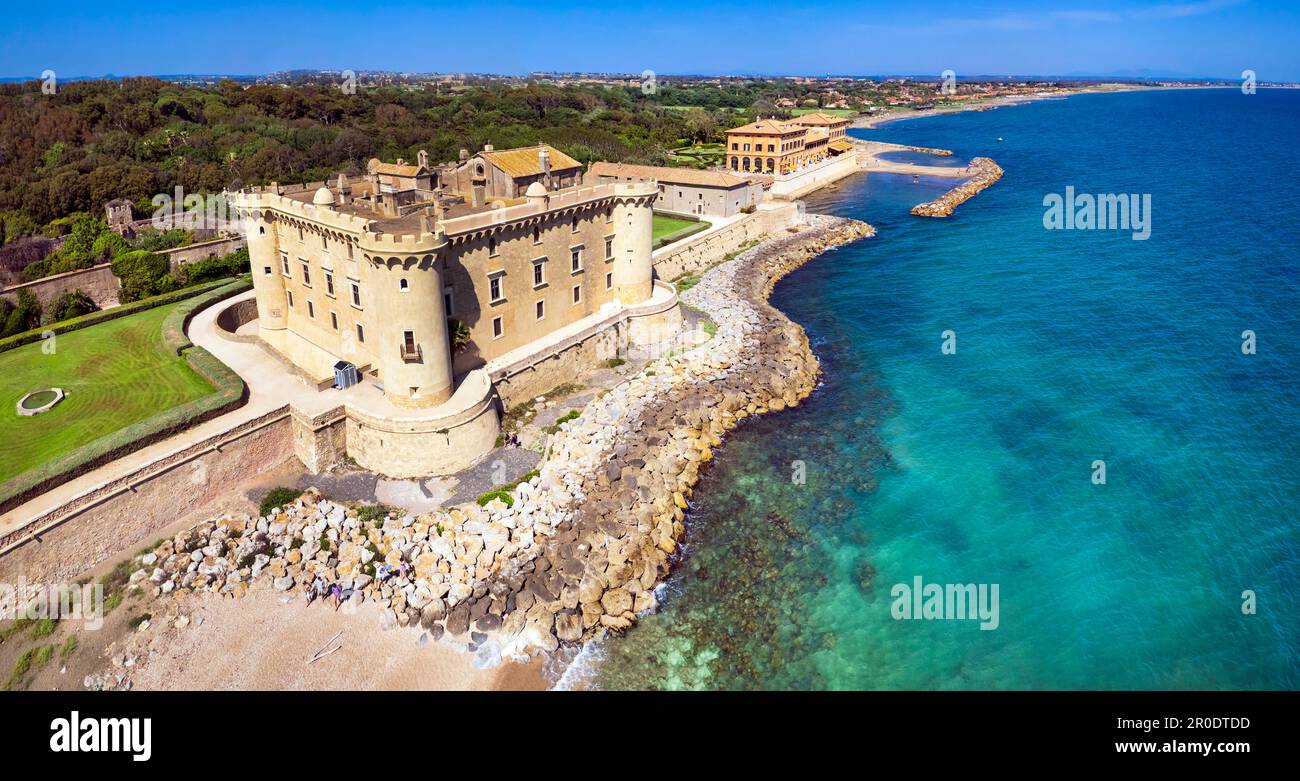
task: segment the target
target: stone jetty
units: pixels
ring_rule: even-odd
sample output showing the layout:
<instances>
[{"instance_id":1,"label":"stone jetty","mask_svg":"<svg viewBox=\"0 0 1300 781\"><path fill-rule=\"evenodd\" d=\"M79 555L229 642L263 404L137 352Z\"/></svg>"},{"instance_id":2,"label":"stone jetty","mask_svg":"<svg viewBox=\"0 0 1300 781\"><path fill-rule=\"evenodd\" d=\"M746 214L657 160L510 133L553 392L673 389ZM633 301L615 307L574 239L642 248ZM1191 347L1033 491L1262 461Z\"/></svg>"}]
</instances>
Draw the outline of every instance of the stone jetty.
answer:
<instances>
[{"instance_id":1,"label":"stone jetty","mask_svg":"<svg viewBox=\"0 0 1300 781\"><path fill-rule=\"evenodd\" d=\"M708 314L717 325L716 335L696 348L664 358L592 402L552 436L540 475L518 485L508 503L500 499L417 515L395 512L379 518L370 510L337 504L312 491L264 517L224 515L186 529L139 558L132 582L157 596L196 593L240 597L251 590L268 589L298 595L318 577L343 589L351 602L380 602L386 627L419 625L435 639L447 636L473 650L493 638L503 654L520 655L627 629L658 606L654 588L667 575L698 475L727 430L746 417L795 406L814 389L820 369L803 330L766 302L778 278L829 249L874 234L870 226L854 220L810 215L807 224L776 236L707 272L681 299Z\"/></svg>"},{"instance_id":2,"label":"stone jetty","mask_svg":"<svg viewBox=\"0 0 1300 781\"><path fill-rule=\"evenodd\" d=\"M912 215L930 217L946 217L951 215L955 208L997 181L1002 177L1003 171L992 158L978 157L972 160L969 167L976 172L972 177L933 200L919 204L911 210Z\"/></svg>"}]
</instances>

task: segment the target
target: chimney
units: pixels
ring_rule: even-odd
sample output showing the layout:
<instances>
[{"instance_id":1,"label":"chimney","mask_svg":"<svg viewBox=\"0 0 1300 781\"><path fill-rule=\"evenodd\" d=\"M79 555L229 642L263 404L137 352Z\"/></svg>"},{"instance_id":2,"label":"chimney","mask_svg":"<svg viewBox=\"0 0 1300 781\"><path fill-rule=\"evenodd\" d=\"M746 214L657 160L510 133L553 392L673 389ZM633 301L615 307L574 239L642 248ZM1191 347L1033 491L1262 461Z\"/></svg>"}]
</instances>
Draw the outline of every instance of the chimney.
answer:
<instances>
[{"instance_id":1,"label":"chimney","mask_svg":"<svg viewBox=\"0 0 1300 781\"><path fill-rule=\"evenodd\" d=\"M464 148L459 150L459 160L463 162L464 161L468 160L469 156L468 150Z\"/></svg>"},{"instance_id":2,"label":"chimney","mask_svg":"<svg viewBox=\"0 0 1300 781\"><path fill-rule=\"evenodd\" d=\"M494 145L489 143L484 145L483 150L485 152L494 152Z\"/></svg>"},{"instance_id":3,"label":"chimney","mask_svg":"<svg viewBox=\"0 0 1300 781\"><path fill-rule=\"evenodd\" d=\"M338 189L337 202L340 204L345 204L349 202L347 175L343 173L339 173L337 180L337 191Z\"/></svg>"},{"instance_id":4,"label":"chimney","mask_svg":"<svg viewBox=\"0 0 1300 781\"><path fill-rule=\"evenodd\" d=\"M419 168L428 168L428 152L422 148L418 153L417 159Z\"/></svg>"},{"instance_id":5,"label":"chimney","mask_svg":"<svg viewBox=\"0 0 1300 781\"><path fill-rule=\"evenodd\" d=\"M551 164L549 152L546 146L540 146L538 154L540 167L542 171L543 179L548 189L551 187Z\"/></svg>"}]
</instances>

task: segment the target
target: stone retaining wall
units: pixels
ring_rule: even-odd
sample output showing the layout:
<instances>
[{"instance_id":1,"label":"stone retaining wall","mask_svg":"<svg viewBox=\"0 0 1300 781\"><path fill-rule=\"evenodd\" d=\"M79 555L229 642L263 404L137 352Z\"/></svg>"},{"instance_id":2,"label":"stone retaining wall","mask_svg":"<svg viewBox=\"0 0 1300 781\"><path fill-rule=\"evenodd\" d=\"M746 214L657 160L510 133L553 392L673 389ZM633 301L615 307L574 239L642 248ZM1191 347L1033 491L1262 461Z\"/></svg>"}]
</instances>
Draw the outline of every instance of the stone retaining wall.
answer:
<instances>
[{"instance_id":1,"label":"stone retaining wall","mask_svg":"<svg viewBox=\"0 0 1300 781\"><path fill-rule=\"evenodd\" d=\"M160 531L186 515L198 511L293 457L289 409L285 407L146 464L125 476L94 489L0 538L0 582L13 582L20 576L31 582L68 582L111 558L155 542Z\"/></svg>"},{"instance_id":2,"label":"stone retaining wall","mask_svg":"<svg viewBox=\"0 0 1300 781\"><path fill-rule=\"evenodd\" d=\"M120 280L112 273L110 264L102 264L89 268L63 273L0 289L0 296L14 302L20 290L27 290L33 293L43 307L47 306L65 292L79 289L86 293L100 309L118 305L118 297L121 287Z\"/></svg>"},{"instance_id":3,"label":"stone retaining wall","mask_svg":"<svg viewBox=\"0 0 1300 781\"><path fill-rule=\"evenodd\" d=\"M717 231L704 235L681 246L656 252L654 256L654 267L657 278L671 282L686 274L694 274L723 260L727 255L735 252L748 243L759 240L766 236L799 224L802 220L802 204L788 203L762 209Z\"/></svg>"},{"instance_id":4,"label":"stone retaining wall","mask_svg":"<svg viewBox=\"0 0 1300 781\"><path fill-rule=\"evenodd\" d=\"M983 156L972 159L970 167L977 172L974 176L946 192L937 198L917 205L911 211L912 215L932 217L946 217L951 215L956 207L968 200L1000 179L1004 171L991 159Z\"/></svg>"}]
</instances>

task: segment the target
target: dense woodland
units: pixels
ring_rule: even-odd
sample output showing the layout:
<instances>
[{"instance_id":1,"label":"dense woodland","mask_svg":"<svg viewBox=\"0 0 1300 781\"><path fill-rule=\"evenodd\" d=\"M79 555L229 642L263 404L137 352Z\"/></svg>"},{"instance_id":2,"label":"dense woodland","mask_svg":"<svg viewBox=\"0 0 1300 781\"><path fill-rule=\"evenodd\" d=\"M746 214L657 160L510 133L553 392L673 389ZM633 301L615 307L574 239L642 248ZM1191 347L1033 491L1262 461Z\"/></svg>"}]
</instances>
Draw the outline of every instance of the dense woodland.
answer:
<instances>
[{"instance_id":1,"label":"dense woodland","mask_svg":"<svg viewBox=\"0 0 1300 781\"><path fill-rule=\"evenodd\" d=\"M361 171L369 157L413 159L421 147L436 161L453 160L461 148L477 149L487 142L503 148L549 142L584 162L595 159L666 163L666 152L685 138L717 140L724 124L744 119L758 98L758 88L687 90L666 86L650 97L633 88L486 85L441 90L419 84L364 88L349 96L337 86L319 84L246 86L227 80L212 88L188 87L152 78L118 80L62 83L55 95L42 94L37 83L0 86L0 219L5 239L66 232L67 227L49 224L83 211L102 217L103 203L116 198L130 199L144 215L154 211L149 199L180 185L188 193L218 192L234 182L317 180L339 170ZM706 108L682 109L694 103Z\"/></svg>"}]
</instances>

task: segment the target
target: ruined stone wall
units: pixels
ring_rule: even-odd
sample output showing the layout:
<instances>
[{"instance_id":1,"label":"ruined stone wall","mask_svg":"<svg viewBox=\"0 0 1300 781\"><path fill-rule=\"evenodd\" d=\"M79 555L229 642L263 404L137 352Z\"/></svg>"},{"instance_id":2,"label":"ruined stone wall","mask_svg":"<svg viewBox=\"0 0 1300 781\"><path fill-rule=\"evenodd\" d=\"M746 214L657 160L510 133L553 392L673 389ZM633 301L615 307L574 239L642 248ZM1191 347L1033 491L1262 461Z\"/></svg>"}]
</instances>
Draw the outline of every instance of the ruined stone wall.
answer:
<instances>
[{"instance_id":1,"label":"ruined stone wall","mask_svg":"<svg viewBox=\"0 0 1300 781\"><path fill-rule=\"evenodd\" d=\"M285 407L149 463L123 477L89 491L0 538L0 582L13 582L20 576L31 582L59 582L72 580L107 560L155 542L160 531L191 512L201 510L293 457L289 410Z\"/></svg>"}]
</instances>

